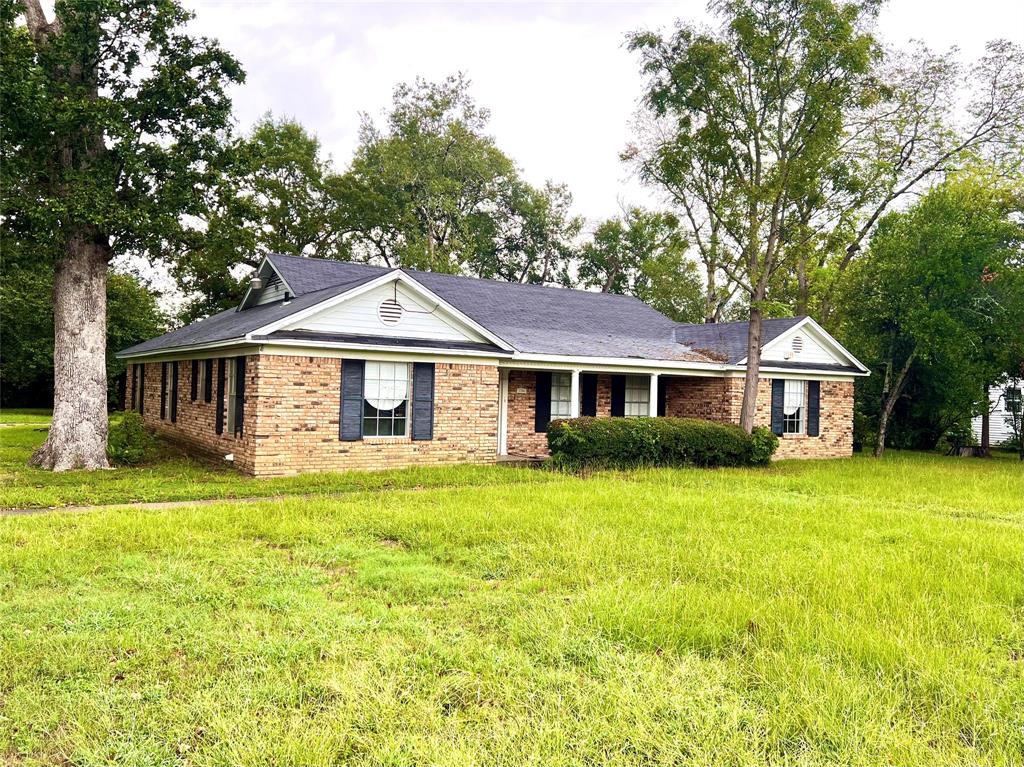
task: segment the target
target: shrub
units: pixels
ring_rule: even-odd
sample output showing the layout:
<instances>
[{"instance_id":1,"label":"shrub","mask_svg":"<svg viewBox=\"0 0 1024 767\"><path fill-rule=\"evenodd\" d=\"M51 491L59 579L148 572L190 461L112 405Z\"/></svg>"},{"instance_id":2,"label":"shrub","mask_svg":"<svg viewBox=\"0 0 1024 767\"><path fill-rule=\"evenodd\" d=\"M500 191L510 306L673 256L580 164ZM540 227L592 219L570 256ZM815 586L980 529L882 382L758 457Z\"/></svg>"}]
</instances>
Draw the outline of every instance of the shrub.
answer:
<instances>
[{"instance_id":1,"label":"shrub","mask_svg":"<svg viewBox=\"0 0 1024 767\"><path fill-rule=\"evenodd\" d=\"M751 437L753 448L751 458L753 465L767 465L778 447L779 443L779 437L769 428L764 426L754 427Z\"/></svg>"},{"instance_id":2,"label":"shrub","mask_svg":"<svg viewBox=\"0 0 1024 767\"><path fill-rule=\"evenodd\" d=\"M107 451L108 457L114 464L131 466L145 462L154 456L157 448L157 441L155 436L147 429L141 416L134 412L127 412L109 429Z\"/></svg>"},{"instance_id":3,"label":"shrub","mask_svg":"<svg viewBox=\"0 0 1024 767\"><path fill-rule=\"evenodd\" d=\"M638 466L737 466L766 464L779 441L768 429L759 428L750 436L737 426L696 419L656 418L582 418L554 421L548 429L548 442L553 461L556 465L569 468L592 467L627 468Z\"/></svg>"}]
</instances>

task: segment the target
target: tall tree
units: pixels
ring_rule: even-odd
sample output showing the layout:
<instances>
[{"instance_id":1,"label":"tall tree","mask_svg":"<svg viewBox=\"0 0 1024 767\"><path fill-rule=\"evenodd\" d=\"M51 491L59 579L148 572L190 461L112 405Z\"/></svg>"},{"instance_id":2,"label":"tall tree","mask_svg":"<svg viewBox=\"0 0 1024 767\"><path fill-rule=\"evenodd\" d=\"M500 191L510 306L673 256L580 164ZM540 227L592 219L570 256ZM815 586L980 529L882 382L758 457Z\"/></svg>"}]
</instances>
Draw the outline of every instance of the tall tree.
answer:
<instances>
[{"instance_id":1,"label":"tall tree","mask_svg":"<svg viewBox=\"0 0 1024 767\"><path fill-rule=\"evenodd\" d=\"M186 233L185 243L171 267L180 289L194 298L184 312L184 319L195 319L237 304L246 290L245 279L267 253L276 252L324 257L344 257L347 251L343 241L344 229L337 216L338 206L331 189L338 181L329 158L324 156L319 140L292 119L276 119L269 113L257 122L248 135L228 139L211 163L210 182L199 192L203 197L203 211Z\"/></svg>"},{"instance_id":2,"label":"tall tree","mask_svg":"<svg viewBox=\"0 0 1024 767\"><path fill-rule=\"evenodd\" d=\"M54 19L48 20L38 0L4 0L0 6L0 48L2 52L2 185L4 223L32 244L43 268L53 269L54 341L54 413L47 440L31 459L35 465L56 470L106 467L106 290L108 263L117 252L164 256L168 239L179 231L179 217L195 208L195 191L204 163L216 149L216 134L227 125L231 109L225 86L243 79L239 64L211 41L184 33L191 15L173 0L57 0Z\"/></svg>"},{"instance_id":3,"label":"tall tree","mask_svg":"<svg viewBox=\"0 0 1024 767\"><path fill-rule=\"evenodd\" d=\"M679 322L701 322L705 317L705 293L697 272L696 264L687 257L688 243L677 218L669 213L648 211L634 207L626 210L622 216L601 222L596 228L591 239L580 250L577 272L581 286L603 292L634 295Z\"/></svg>"},{"instance_id":4,"label":"tall tree","mask_svg":"<svg viewBox=\"0 0 1024 767\"><path fill-rule=\"evenodd\" d=\"M926 379L929 370L938 371L943 385L932 389L942 394L942 403L929 407L932 411L959 397L967 404L959 408L962 413L978 400L992 373L994 353L990 345L1000 337L1008 350L1019 349L1024 341L1024 313L1017 297L1024 272L1024 203L1019 186L976 172L959 174L927 193L918 204L905 212L889 213L880 223L866 255L854 264L844 288L842 336L875 368L880 382L875 455L882 456L893 416L914 375Z\"/></svg>"},{"instance_id":5,"label":"tall tree","mask_svg":"<svg viewBox=\"0 0 1024 767\"><path fill-rule=\"evenodd\" d=\"M749 303L748 356L740 423L749 433L753 427L759 374L762 320L770 288L796 260L792 237L796 204L822 183L841 142L845 114L866 102L873 95L872 65L879 51L868 29L878 9L875 1L840 3L829 0L721 0L711 5L724 21L714 33L683 24L668 40L650 32L631 35L630 47L642 54L644 72L650 77L644 101L658 120L670 123L671 129L641 166L641 173L650 180L667 179L673 189L688 190L678 195L698 249L712 254Z\"/></svg>"},{"instance_id":6,"label":"tall tree","mask_svg":"<svg viewBox=\"0 0 1024 767\"><path fill-rule=\"evenodd\" d=\"M438 84L423 81L397 86L391 111L383 129L365 115L360 132L360 143L349 170L340 180L337 191L347 241L356 257L389 265L526 282L557 281L563 273L581 222L568 213L570 197L564 187L551 184L539 189L524 182L514 164L485 132L490 113L476 104L469 93L469 82L455 75Z\"/></svg>"}]
</instances>

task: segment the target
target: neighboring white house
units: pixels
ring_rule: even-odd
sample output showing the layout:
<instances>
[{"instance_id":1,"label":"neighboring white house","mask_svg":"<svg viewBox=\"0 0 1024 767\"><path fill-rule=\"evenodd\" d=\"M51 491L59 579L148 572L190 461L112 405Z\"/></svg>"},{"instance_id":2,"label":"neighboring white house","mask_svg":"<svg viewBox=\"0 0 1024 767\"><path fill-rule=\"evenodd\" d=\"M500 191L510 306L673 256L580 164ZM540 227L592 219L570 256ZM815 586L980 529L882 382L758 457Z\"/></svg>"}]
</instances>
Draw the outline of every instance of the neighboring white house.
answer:
<instances>
[{"instance_id":1,"label":"neighboring white house","mask_svg":"<svg viewBox=\"0 0 1024 767\"><path fill-rule=\"evenodd\" d=\"M998 445L1012 438L1013 434L1011 427L1007 422L1011 412L1011 407L1016 401L1016 408L1020 407L1021 400L1024 383L1021 379L1012 379L1002 385L990 388L989 393L990 402L992 409L990 419L990 444ZM972 420L972 428L975 438L980 441L982 418L978 416Z\"/></svg>"}]
</instances>

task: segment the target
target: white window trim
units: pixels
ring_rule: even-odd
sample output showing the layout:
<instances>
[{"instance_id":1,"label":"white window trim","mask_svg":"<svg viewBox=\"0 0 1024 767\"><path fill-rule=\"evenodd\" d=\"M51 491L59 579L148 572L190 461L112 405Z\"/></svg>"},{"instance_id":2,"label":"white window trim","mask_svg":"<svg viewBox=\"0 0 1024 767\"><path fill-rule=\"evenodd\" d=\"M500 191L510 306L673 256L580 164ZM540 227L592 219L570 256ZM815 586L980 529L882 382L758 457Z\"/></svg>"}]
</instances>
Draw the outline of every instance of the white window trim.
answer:
<instances>
[{"instance_id":1,"label":"white window trim","mask_svg":"<svg viewBox=\"0 0 1024 767\"><path fill-rule=\"evenodd\" d=\"M234 438L236 431L236 399L237 401L235 379L237 374L236 359L234 356L226 359L225 369L225 389L226 427L228 436Z\"/></svg>"},{"instance_id":2,"label":"white window trim","mask_svg":"<svg viewBox=\"0 0 1024 767\"><path fill-rule=\"evenodd\" d=\"M649 376L626 376L624 399L624 417L644 417L650 415L650 401L651 385Z\"/></svg>"},{"instance_id":3,"label":"white window trim","mask_svg":"<svg viewBox=\"0 0 1024 767\"><path fill-rule=\"evenodd\" d=\"M783 436L794 436L807 435L807 407L808 387L803 379L785 379L784 385L783 408ZM787 415L786 411L788 404L797 394L790 389L795 389L798 385L800 390L799 395L800 403L795 411L798 419L797 430L788 432L786 425L787 419L791 420L791 414Z\"/></svg>"},{"instance_id":4,"label":"white window trim","mask_svg":"<svg viewBox=\"0 0 1024 767\"><path fill-rule=\"evenodd\" d=\"M551 420L570 418L572 414L572 372L554 372L551 376L550 413Z\"/></svg>"},{"instance_id":5,"label":"white window trim","mask_svg":"<svg viewBox=\"0 0 1024 767\"><path fill-rule=\"evenodd\" d=\"M371 441L391 441L409 439L411 426L412 415L411 411L412 405L412 365L409 363L367 360L364 365L362 409L360 415L363 432L363 439ZM378 434L370 435L365 433L366 422L365 407L367 403L367 382L371 379L368 374L369 366L387 364L404 365L406 369L406 396L404 400L406 407L404 430L401 434L382 435ZM379 425L381 419L375 419ZM382 380L378 378L374 380Z\"/></svg>"}]
</instances>

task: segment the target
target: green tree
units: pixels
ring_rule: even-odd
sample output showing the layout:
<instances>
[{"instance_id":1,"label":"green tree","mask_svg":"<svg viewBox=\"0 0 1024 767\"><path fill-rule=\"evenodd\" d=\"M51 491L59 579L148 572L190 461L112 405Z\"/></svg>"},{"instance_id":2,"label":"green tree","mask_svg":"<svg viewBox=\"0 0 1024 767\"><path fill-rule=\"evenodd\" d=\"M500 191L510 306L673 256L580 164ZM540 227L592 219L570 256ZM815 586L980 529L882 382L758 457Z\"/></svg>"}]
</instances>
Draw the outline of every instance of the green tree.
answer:
<instances>
[{"instance_id":1,"label":"green tree","mask_svg":"<svg viewBox=\"0 0 1024 767\"><path fill-rule=\"evenodd\" d=\"M38 269L36 264L14 259L11 250L6 248L0 283L0 326L3 330L3 354L0 360L0 392L4 406L48 406L52 401L54 385L53 370L54 351L53 288L53 272ZM117 378L125 371L125 363L114 356L118 350L158 335L166 329L167 319L158 307L156 295L132 275L113 272L108 275L106 290L107 329L106 342L107 406L113 408L123 404L119 401Z\"/></svg>"},{"instance_id":2,"label":"green tree","mask_svg":"<svg viewBox=\"0 0 1024 767\"><path fill-rule=\"evenodd\" d=\"M105 467L107 433L106 304L108 264L116 254L129 253L157 258L168 256L183 214L198 212L196 188L203 186L207 161L214 156L219 132L229 123L230 103L224 88L243 79L239 64L211 41L184 32L191 15L173 0L57 0L53 21L47 19L38 0L1 0L0 5L0 98L2 105L2 212L5 226L29 245L41 269L52 270L54 322L54 413L47 440L31 459L35 465L56 470Z\"/></svg>"},{"instance_id":3,"label":"green tree","mask_svg":"<svg viewBox=\"0 0 1024 767\"><path fill-rule=\"evenodd\" d=\"M568 210L571 199L564 187L548 184L541 190L525 184L514 164L485 132L490 113L476 105L468 92L469 82L457 75L435 85L421 80L396 87L393 107L382 129L364 114L358 148L350 167L336 187L345 239L355 257L388 265L517 281L541 282L556 281L563 275L581 224Z\"/></svg>"},{"instance_id":4,"label":"green tree","mask_svg":"<svg viewBox=\"0 0 1024 767\"><path fill-rule=\"evenodd\" d=\"M591 239L580 249L578 269L579 282L585 287L605 292L634 295L679 322L702 322L705 315L705 294L695 264L687 255L688 243L676 217L670 213L646 211L635 207L625 211L622 217L608 219L597 226Z\"/></svg>"},{"instance_id":5,"label":"green tree","mask_svg":"<svg viewBox=\"0 0 1024 767\"><path fill-rule=\"evenodd\" d=\"M1024 316L1016 296L1022 283L1024 232L1020 217L1024 212L1020 186L979 172L961 173L928 192L917 205L904 212L891 213L882 219L865 256L854 265L844 286L842 335L877 373L877 408L875 456L883 455L896 407L914 390L929 392L928 411L946 415L947 425L978 401L992 374L994 356L990 345L1001 336L1011 350L1024 342Z\"/></svg>"},{"instance_id":6,"label":"green tree","mask_svg":"<svg viewBox=\"0 0 1024 767\"><path fill-rule=\"evenodd\" d=\"M345 257L344 231L337 217L338 207L331 189L338 181L328 158L324 158L319 140L292 119L277 120L267 113L245 137L229 139L214 159L211 183L203 189L204 209L196 225L188 231L187 241L173 263L172 272L183 292L194 297L183 315L187 321L236 305L246 290L246 278L268 252L276 252L324 257Z\"/></svg>"},{"instance_id":7,"label":"green tree","mask_svg":"<svg viewBox=\"0 0 1024 767\"><path fill-rule=\"evenodd\" d=\"M828 0L722 0L711 5L724 21L716 32L683 24L669 39L650 32L631 35L630 48L640 52L649 81L644 100L653 117L665 130L649 152L626 153L640 162L641 176L676 193L696 249L734 282L749 306L748 357L740 424L749 432L753 427L759 371L762 320L771 288L797 260L792 231L799 222L795 206L820 186L841 145L845 115L868 100L873 92L872 66L879 49L867 29L877 12L877 2L839 3Z\"/></svg>"}]
</instances>

